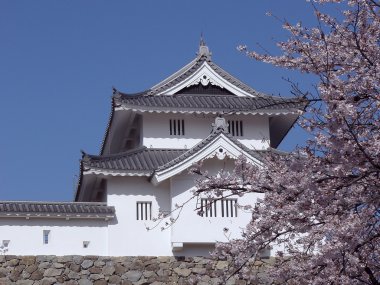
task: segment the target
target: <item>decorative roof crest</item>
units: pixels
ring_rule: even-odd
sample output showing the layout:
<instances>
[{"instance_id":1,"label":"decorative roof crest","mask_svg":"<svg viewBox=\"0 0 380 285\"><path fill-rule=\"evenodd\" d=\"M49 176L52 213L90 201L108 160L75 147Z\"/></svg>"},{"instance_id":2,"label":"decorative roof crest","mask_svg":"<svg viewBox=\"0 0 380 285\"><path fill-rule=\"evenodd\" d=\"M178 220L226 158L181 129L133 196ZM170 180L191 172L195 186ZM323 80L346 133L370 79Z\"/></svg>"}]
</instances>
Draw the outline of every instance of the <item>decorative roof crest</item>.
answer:
<instances>
[{"instance_id":1,"label":"decorative roof crest","mask_svg":"<svg viewBox=\"0 0 380 285\"><path fill-rule=\"evenodd\" d=\"M228 128L229 124L226 122L225 118L221 117L221 115L217 115L219 116L215 118L215 122L213 123L212 124L212 130L213 132L217 132L218 130L222 130L222 131L227 133L228 132Z\"/></svg>"}]
</instances>

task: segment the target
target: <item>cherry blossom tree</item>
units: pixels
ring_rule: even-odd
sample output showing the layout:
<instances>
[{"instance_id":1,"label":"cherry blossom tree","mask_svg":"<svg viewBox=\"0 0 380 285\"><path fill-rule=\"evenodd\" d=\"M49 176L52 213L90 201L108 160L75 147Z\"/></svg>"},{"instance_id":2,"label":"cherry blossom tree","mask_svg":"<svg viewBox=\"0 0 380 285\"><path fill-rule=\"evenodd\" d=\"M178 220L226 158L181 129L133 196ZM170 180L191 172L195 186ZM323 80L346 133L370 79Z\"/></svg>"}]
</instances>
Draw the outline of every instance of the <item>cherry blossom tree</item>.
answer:
<instances>
[{"instance_id":1,"label":"cherry blossom tree","mask_svg":"<svg viewBox=\"0 0 380 285\"><path fill-rule=\"evenodd\" d=\"M318 84L314 95L308 92L295 91L312 101L300 123L312 136L308 144L285 156L274 153L265 157L267 167L261 168L250 165L244 158L238 159L234 173L221 172L217 177L209 177L198 183L196 195L206 194L221 198L226 195L245 195L249 193L264 193L263 198L244 207L252 212L252 219L243 232L242 238L218 244L215 255L231 259L237 273L261 284L263 275L253 274L253 268L269 261L260 258L260 251L271 247L278 248L275 260L266 266L265 281L274 284L380 284L380 61L380 0L314 0L313 5L318 25L310 28L297 24L284 23L283 27L291 34L287 41L278 43L281 53L277 56L252 51L244 46L239 48L253 59L289 69L297 70L317 76ZM326 5L336 5L340 11L335 17L321 12Z\"/></svg>"}]
</instances>

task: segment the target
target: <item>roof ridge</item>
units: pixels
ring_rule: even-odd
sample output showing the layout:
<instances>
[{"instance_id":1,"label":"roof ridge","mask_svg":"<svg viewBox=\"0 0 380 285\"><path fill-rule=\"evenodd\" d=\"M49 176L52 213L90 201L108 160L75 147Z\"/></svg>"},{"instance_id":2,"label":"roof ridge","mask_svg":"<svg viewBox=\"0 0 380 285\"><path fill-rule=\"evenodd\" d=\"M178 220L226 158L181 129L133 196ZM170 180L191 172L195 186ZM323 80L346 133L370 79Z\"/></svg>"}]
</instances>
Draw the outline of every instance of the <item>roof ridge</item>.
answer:
<instances>
[{"instance_id":1,"label":"roof ridge","mask_svg":"<svg viewBox=\"0 0 380 285\"><path fill-rule=\"evenodd\" d=\"M150 91L155 92L153 91L165 85L182 74L185 73L198 63L206 61L208 59L203 55L197 55L197 57L192 60L184 66L172 74L168 77L156 84L150 88Z\"/></svg>"},{"instance_id":2,"label":"roof ridge","mask_svg":"<svg viewBox=\"0 0 380 285\"><path fill-rule=\"evenodd\" d=\"M70 201L72 202L66 201L27 201L7 200L3 200L5 201L0 200L0 204L10 203L27 204L59 204L63 205L72 204L76 204L87 205L85 204L92 205L96 206L94 205L108 206L106 202L82 202Z\"/></svg>"},{"instance_id":3,"label":"roof ridge","mask_svg":"<svg viewBox=\"0 0 380 285\"><path fill-rule=\"evenodd\" d=\"M118 153L111 154L105 155L94 155L86 154L89 158L90 159L96 159L100 158L102 159L107 158L111 158L126 155L137 153L141 152L147 149L149 149L145 146L141 146L133 149Z\"/></svg>"},{"instance_id":4,"label":"roof ridge","mask_svg":"<svg viewBox=\"0 0 380 285\"><path fill-rule=\"evenodd\" d=\"M92 155L86 154L89 158L90 160L95 159L101 159L114 158L118 158L143 152L146 151L186 151L189 149L181 149L161 148L149 148L145 146L140 146L140 147L129 150L123 152L105 155Z\"/></svg>"}]
</instances>

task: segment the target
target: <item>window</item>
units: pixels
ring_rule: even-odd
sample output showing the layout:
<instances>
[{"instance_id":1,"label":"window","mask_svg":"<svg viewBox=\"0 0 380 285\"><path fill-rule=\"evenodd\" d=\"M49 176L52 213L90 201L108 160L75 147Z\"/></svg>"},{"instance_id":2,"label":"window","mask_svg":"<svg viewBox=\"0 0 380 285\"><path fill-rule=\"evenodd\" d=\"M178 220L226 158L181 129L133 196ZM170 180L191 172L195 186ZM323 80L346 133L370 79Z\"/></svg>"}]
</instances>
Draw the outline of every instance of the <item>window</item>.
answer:
<instances>
[{"instance_id":1,"label":"window","mask_svg":"<svg viewBox=\"0 0 380 285\"><path fill-rule=\"evenodd\" d=\"M221 213L222 217L237 217L237 199L222 199L221 201L220 199L221 205Z\"/></svg>"},{"instance_id":2,"label":"window","mask_svg":"<svg viewBox=\"0 0 380 285\"><path fill-rule=\"evenodd\" d=\"M152 207L152 203L150 202L137 202L136 207L136 214L137 220L150 220L152 219L152 215L151 211Z\"/></svg>"},{"instance_id":3,"label":"window","mask_svg":"<svg viewBox=\"0 0 380 285\"><path fill-rule=\"evenodd\" d=\"M185 126L184 119L170 119L169 122L169 131L170 135L180 135L184 136L185 134Z\"/></svg>"},{"instance_id":4,"label":"window","mask_svg":"<svg viewBox=\"0 0 380 285\"><path fill-rule=\"evenodd\" d=\"M243 136L243 121L241 120L228 120L228 129L229 133L233 136Z\"/></svg>"},{"instance_id":5,"label":"window","mask_svg":"<svg viewBox=\"0 0 380 285\"><path fill-rule=\"evenodd\" d=\"M216 217L217 215L217 204L215 200L216 199L201 199L201 207L203 215L201 216L208 217Z\"/></svg>"},{"instance_id":6,"label":"window","mask_svg":"<svg viewBox=\"0 0 380 285\"><path fill-rule=\"evenodd\" d=\"M232 199L226 198L218 200L219 199L212 199L209 198L205 199L201 199L201 208L202 216L205 217L219 217L226 218L237 217L237 199Z\"/></svg>"},{"instance_id":7,"label":"window","mask_svg":"<svg viewBox=\"0 0 380 285\"><path fill-rule=\"evenodd\" d=\"M43 244L48 244L49 242L50 230L43 230Z\"/></svg>"}]
</instances>

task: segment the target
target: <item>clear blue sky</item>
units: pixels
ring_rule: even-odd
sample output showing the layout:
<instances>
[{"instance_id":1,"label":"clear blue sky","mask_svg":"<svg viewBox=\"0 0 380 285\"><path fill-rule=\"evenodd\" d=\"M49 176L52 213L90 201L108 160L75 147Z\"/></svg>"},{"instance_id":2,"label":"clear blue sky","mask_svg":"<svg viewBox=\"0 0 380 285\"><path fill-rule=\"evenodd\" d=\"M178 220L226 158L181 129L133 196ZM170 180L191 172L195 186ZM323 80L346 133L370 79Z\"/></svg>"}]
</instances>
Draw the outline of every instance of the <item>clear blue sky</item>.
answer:
<instances>
[{"instance_id":1,"label":"clear blue sky","mask_svg":"<svg viewBox=\"0 0 380 285\"><path fill-rule=\"evenodd\" d=\"M112 86L124 92L138 92L149 88L180 68L195 57L201 32L212 52L214 62L260 92L290 96L290 85L281 78L290 76L294 80L307 85L311 79L251 60L236 50L237 45L242 44L255 48L257 42L269 50L273 50L275 41L287 38L279 22L264 14L269 11L281 18L286 18L291 22L315 23L310 4L302 0L281 1L277 0L233 1L115 1L13 1L0 0L0 200L35 200L68 201L73 200L73 190L79 171L80 148L91 154L98 154L110 113ZM279 148L290 150L305 140L305 135L294 129Z\"/></svg>"}]
</instances>

